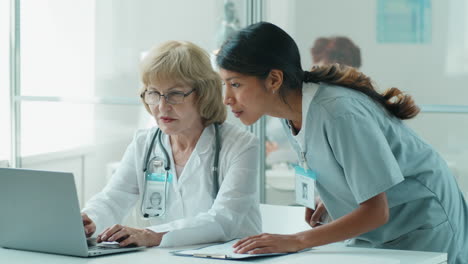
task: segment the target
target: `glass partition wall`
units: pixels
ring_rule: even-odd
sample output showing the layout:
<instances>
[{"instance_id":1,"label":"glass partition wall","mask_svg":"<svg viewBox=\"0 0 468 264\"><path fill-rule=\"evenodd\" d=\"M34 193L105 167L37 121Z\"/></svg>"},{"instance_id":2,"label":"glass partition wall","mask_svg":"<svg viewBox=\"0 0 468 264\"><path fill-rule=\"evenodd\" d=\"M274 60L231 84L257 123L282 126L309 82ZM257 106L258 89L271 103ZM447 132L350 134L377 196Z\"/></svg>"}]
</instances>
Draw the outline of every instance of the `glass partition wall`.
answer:
<instances>
[{"instance_id":1,"label":"glass partition wall","mask_svg":"<svg viewBox=\"0 0 468 264\"><path fill-rule=\"evenodd\" d=\"M0 78L0 147L0 166L7 166L72 171L76 178L82 204L102 188L111 174L137 129L152 126L154 122L139 102L139 62L149 48L166 40L190 40L213 54L231 33L252 23L263 20L274 23L286 30L298 42L304 70L313 67L310 48L318 37L347 36L361 49L362 71L373 78L380 90L397 87L411 94L422 109L422 114L406 123L443 155L464 189L468 192L468 141L467 102L468 60L468 22L464 16L450 14L468 11L462 0L441 1L363 0L358 3L335 0L323 1L297 0L165 1L161 0L123 1L25 0L0 0L0 39L11 40L11 47L0 46L0 57L10 56L11 62L0 61L0 75L12 78ZM260 201L272 204L294 205L294 174L290 165L297 162L296 154L289 148L278 119L263 118L250 128L260 139ZM239 120L229 114L228 121L242 126ZM407 21L420 21L413 25ZM400 23L394 24L396 17Z\"/></svg>"},{"instance_id":2,"label":"glass partition wall","mask_svg":"<svg viewBox=\"0 0 468 264\"><path fill-rule=\"evenodd\" d=\"M352 40L360 49L362 64L360 70L372 78L380 91L393 87L397 87L413 96L416 102L422 108L422 113L406 123L436 149L447 161L466 195L468 191L468 140L466 136L468 132L468 69L468 21L466 17L468 10L466 1L443 1L371 0L357 1L264 0L264 20L274 23L289 33L296 41L300 50L303 69L309 69L314 65L311 53L311 49L316 39L322 37L345 36ZM294 204L294 174L290 164L297 162L297 157L285 142L278 120L271 118L266 123L267 149L271 151L266 156L266 202L274 204Z\"/></svg>"},{"instance_id":3,"label":"glass partition wall","mask_svg":"<svg viewBox=\"0 0 468 264\"><path fill-rule=\"evenodd\" d=\"M8 166L73 172L75 176L81 205L103 187L117 165L137 129L151 127L156 123L141 104L138 91L140 87L139 64L145 53L153 46L169 40L188 40L200 46L212 54L232 32L251 23L252 1L240 0L176 1L150 0L136 1L90 0L79 1L71 0L1 0L1 39L6 43L11 39L11 48L1 46L1 54L13 56L10 65L3 60L0 68L2 76L8 76L8 70L12 71L12 84L7 83L8 78L0 78L1 106L0 122L2 123L1 140L0 166ZM3 20L10 17L12 21L11 26ZM11 98L12 107L9 108L8 98ZM230 115L229 120L239 121ZM15 137L10 140L10 130ZM13 121L9 125L10 113Z\"/></svg>"}]
</instances>

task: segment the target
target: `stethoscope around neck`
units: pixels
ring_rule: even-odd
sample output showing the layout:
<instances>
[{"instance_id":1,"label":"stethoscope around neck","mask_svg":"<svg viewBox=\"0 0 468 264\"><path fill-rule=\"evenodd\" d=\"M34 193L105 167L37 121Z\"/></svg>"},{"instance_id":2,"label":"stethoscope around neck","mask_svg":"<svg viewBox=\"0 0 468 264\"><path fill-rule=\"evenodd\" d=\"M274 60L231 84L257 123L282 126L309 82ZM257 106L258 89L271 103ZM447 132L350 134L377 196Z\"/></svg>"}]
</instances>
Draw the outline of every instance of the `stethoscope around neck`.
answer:
<instances>
[{"instance_id":1,"label":"stethoscope around neck","mask_svg":"<svg viewBox=\"0 0 468 264\"><path fill-rule=\"evenodd\" d=\"M164 155L164 159L163 163L166 176L164 180L164 208L163 213L155 215L153 217L163 216L165 212L167 197L167 182L169 177L169 173L171 168L171 162L167 151L162 142L162 136L163 132L158 128L156 132L153 136L151 140L150 145L145 156L143 167L143 171L145 179L143 199L146 194L147 184L147 173L148 169L152 164L151 155L156 139L161 148ZM212 169L213 183L213 197L216 198L218 192L220 187L219 180L219 156L221 148L221 141L219 131L219 124L214 122L215 134L215 152L213 165ZM143 204L141 210L143 217L147 218L151 216L147 212L146 214Z\"/></svg>"}]
</instances>

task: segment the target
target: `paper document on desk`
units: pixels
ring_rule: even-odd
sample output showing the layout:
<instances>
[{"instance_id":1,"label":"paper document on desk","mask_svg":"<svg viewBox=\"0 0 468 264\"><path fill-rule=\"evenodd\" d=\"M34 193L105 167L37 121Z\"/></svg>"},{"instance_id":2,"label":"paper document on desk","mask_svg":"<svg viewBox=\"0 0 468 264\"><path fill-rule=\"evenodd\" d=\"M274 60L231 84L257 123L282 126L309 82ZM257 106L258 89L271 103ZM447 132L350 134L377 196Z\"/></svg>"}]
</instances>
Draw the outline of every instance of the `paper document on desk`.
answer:
<instances>
[{"instance_id":1,"label":"paper document on desk","mask_svg":"<svg viewBox=\"0 0 468 264\"><path fill-rule=\"evenodd\" d=\"M171 252L172 254L180 256L187 256L207 258L228 259L244 259L248 258L261 257L282 255L289 254L287 253L279 253L257 254L238 254L233 252L234 248L232 246L240 239L236 239L225 243L189 250L183 250Z\"/></svg>"}]
</instances>

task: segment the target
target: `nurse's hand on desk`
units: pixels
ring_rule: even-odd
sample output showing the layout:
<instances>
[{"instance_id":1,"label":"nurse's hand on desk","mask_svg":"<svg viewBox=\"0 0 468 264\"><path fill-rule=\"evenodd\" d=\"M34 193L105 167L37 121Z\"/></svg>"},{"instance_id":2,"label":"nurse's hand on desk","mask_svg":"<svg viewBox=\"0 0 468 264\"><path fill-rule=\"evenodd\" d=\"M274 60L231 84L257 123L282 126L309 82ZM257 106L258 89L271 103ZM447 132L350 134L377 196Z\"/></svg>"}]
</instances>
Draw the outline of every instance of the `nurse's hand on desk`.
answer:
<instances>
[{"instance_id":1,"label":"nurse's hand on desk","mask_svg":"<svg viewBox=\"0 0 468 264\"><path fill-rule=\"evenodd\" d=\"M321 218L326 215L327 211L323 203L320 199L317 199L316 202L315 210L314 210L310 208L306 208L305 215L305 221L312 227L314 227L322 225Z\"/></svg>"},{"instance_id":2,"label":"nurse's hand on desk","mask_svg":"<svg viewBox=\"0 0 468 264\"><path fill-rule=\"evenodd\" d=\"M86 237L89 237L93 235L96 230L96 226L94 222L90 219L86 213L81 213L82 218L85 231Z\"/></svg>"},{"instance_id":3,"label":"nurse's hand on desk","mask_svg":"<svg viewBox=\"0 0 468 264\"><path fill-rule=\"evenodd\" d=\"M117 241L121 247L130 246L128 245L139 246L145 246L149 247L154 246L158 246L162 240L162 236L166 233L157 233L153 231L146 229L140 229L119 225L115 225L108 228L101 233L97 238L97 243L105 241L110 242Z\"/></svg>"},{"instance_id":4,"label":"nurse's hand on desk","mask_svg":"<svg viewBox=\"0 0 468 264\"><path fill-rule=\"evenodd\" d=\"M269 234L266 233L258 235L252 236L239 240L236 244L233 245L234 253L245 254L243 253L254 254L277 253L283 253L296 252L305 248L301 245L300 241L296 235L289 235Z\"/></svg>"}]
</instances>

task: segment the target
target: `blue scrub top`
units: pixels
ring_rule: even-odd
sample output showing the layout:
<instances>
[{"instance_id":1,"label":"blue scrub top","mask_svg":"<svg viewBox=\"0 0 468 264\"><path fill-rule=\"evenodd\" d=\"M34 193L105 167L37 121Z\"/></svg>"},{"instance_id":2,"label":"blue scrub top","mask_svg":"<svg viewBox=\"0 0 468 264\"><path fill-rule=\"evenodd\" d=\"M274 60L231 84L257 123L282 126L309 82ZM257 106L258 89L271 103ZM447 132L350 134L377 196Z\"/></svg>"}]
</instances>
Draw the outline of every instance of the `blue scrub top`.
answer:
<instances>
[{"instance_id":1,"label":"blue scrub top","mask_svg":"<svg viewBox=\"0 0 468 264\"><path fill-rule=\"evenodd\" d=\"M318 85L306 83L302 89L317 89L312 100L301 102L309 105L307 113L303 113L303 122L305 131L306 157L308 166L317 173L317 190L332 219L340 218L358 208L359 204L383 192L386 193L390 210L390 218L386 224L372 231L357 237L375 247L384 248L443 252L448 252L450 263L468 263L468 207L458 186L446 163L432 147L418 136L399 119L391 115L387 110L364 94L351 89L323 84ZM299 153L301 148L292 135L287 120L283 124L293 148Z\"/></svg>"}]
</instances>

